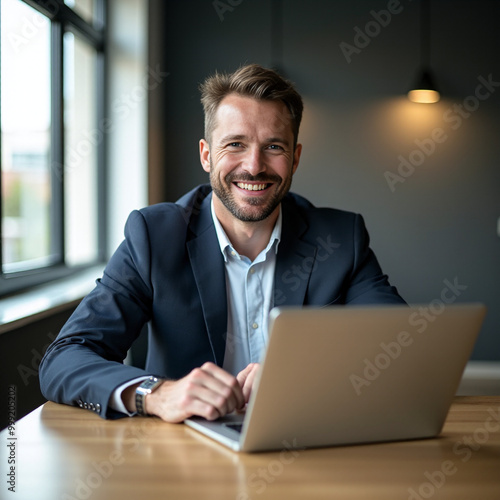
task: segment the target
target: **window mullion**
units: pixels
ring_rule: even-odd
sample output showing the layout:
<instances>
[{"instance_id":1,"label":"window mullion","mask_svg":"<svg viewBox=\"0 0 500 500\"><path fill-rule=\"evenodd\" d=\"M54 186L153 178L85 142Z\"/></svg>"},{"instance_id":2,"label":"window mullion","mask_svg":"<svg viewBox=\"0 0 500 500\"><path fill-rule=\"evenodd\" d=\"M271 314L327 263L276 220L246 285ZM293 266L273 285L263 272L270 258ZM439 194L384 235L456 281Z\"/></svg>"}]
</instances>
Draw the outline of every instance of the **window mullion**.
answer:
<instances>
[{"instance_id":1,"label":"window mullion","mask_svg":"<svg viewBox=\"0 0 500 500\"><path fill-rule=\"evenodd\" d=\"M51 217L52 229L51 252L56 263L64 263L65 248L64 203L64 109L63 86L63 25L59 22L53 21L51 28L51 81L51 180L52 194Z\"/></svg>"},{"instance_id":2,"label":"window mullion","mask_svg":"<svg viewBox=\"0 0 500 500\"><path fill-rule=\"evenodd\" d=\"M107 256L108 215L107 198L107 181L108 179L106 166L107 146L107 140L99 141L97 148L97 181L98 221L98 259L105 260ZM106 69L106 53L99 53L96 61L97 67L96 75L97 79L97 117L98 129L103 135L107 134L105 126L107 122L106 113L107 106L105 89L107 84Z\"/></svg>"}]
</instances>

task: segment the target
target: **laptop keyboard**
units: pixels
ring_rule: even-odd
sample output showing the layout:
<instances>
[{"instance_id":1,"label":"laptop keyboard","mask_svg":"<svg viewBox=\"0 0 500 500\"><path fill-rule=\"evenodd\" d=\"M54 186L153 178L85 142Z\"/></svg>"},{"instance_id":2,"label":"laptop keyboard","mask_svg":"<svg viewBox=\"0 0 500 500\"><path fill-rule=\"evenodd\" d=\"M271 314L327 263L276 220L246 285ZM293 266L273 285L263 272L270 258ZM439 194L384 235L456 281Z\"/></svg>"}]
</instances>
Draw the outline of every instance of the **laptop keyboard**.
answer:
<instances>
[{"instance_id":1,"label":"laptop keyboard","mask_svg":"<svg viewBox=\"0 0 500 500\"><path fill-rule=\"evenodd\" d=\"M241 433L243 425L242 423L234 423L228 422L230 423L224 423L224 427L225 426L236 431L237 432Z\"/></svg>"}]
</instances>

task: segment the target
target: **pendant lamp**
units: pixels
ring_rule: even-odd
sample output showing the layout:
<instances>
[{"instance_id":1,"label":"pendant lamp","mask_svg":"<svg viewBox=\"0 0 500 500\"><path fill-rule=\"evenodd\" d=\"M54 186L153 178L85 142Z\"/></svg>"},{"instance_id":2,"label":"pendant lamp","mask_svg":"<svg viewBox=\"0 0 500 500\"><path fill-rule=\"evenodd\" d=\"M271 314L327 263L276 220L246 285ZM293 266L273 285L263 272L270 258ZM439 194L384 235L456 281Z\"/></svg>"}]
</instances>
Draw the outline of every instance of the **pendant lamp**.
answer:
<instances>
[{"instance_id":1,"label":"pendant lamp","mask_svg":"<svg viewBox=\"0 0 500 500\"><path fill-rule=\"evenodd\" d=\"M414 84L407 95L410 100L417 103L434 103L440 101L440 94L430 69L430 9L429 0L420 0L420 48L421 66Z\"/></svg>"}]
</instances>

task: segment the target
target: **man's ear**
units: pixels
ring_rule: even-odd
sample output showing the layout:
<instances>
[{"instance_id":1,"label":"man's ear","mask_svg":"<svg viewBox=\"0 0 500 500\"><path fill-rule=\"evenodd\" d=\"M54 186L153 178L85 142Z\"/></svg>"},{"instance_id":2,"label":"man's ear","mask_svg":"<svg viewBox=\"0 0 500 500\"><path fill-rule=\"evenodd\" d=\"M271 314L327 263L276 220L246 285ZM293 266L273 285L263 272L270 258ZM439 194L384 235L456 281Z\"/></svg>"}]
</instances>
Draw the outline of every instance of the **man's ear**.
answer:
<instances>
[{"instance_id":1,"label":"man's ear","mask_svg":"<svg viewBox=\"0 0 500 500\"><path fill-rule=\"evenodd\" d=\"M204 170L208 173L210 173L210 153L209 146L208 142L204 139L201 139L199 143L200 153L200 161Z\"/></svg>"},{"instance_id":2,"label":"man's ear","mask_svg":"<svg viewBox=\"0 0 500 500\"><path fill-rule=\"evenodd\" d=\"M293 156L293 160L292 173L294 174L296 171L298 167L302 150L302 146L301 144L297 144L295 148Z\"/></svg>"}]
</instances>

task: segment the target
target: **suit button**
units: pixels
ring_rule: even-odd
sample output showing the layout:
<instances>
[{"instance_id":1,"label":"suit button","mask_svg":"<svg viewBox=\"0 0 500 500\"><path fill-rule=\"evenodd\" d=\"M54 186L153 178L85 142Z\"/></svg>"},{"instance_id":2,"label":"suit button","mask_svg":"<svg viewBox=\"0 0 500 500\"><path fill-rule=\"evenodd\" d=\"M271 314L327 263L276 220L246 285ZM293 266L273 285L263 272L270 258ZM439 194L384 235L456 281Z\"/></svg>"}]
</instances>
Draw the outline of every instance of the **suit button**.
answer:
<instances>
[{"instance_id":1,"label":"suit button","mask_svg":"<svg viewBox=\"0 0 500 500\"><path fill-rule=\"evenodd\" d=\"M82 408L83 408L83 401L79 400L77 402L79 407Z\"/></svg>"},{"instance_id":2,"label":"suit button","mask_svg":"<svg viewBox=\"0 0 500 500\"><path fill-rule=\"evenodd\" d=\"M101 411L101 406L100 404L96 404L96 411L99 415Z\"/></svg>"}]
</instances>

